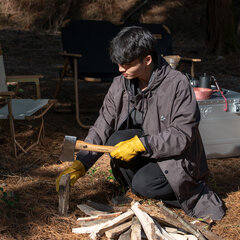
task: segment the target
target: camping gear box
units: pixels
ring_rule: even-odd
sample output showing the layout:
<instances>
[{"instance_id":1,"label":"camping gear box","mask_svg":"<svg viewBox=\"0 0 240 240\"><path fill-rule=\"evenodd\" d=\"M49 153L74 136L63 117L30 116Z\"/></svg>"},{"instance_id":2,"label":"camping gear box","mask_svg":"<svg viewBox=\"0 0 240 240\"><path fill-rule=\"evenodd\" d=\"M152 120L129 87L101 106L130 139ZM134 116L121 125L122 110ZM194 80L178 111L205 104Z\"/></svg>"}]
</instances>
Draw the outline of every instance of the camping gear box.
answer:
<instances>
[{"instance_id":1,"label":"camping gear box","mask_svg":"<svg viewBox=\"0 0 240 240\"><path fill-rule=\"evenodd\" d=\"M210 99L199 101L198 102L201 113L201 119L199 127L205 150L208 159L211 158L222 158L229 157L240 156L240 93L225 89L222 90L226 99L226 101L223 97L220 92L214 92Z\"/></svg>"}]
</instances>

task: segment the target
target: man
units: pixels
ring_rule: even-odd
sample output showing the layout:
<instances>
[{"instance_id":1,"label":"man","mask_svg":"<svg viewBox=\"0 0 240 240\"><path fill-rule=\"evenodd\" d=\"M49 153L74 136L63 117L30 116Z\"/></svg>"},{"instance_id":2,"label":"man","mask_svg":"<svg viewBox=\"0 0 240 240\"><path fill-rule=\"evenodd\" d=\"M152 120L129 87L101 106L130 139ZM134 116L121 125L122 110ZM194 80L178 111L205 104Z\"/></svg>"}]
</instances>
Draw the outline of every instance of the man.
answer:
<instances>
[{"instance_id":1,"label":"man","mask_svg":"<svg viewBox=\"0 0 240 240\"><path fill-rule=\"evenodd\" d=\"M158 60L155 39L149 31L141 27L132 26L123 28L111 42L110 47L110 54L112 61L118 64L121 75L115 78L106 95L98 118L89 131L85 141L95 144L110 145L116 145L117 149L110 153L111 157L111 165L115 178L125 187L131 189L133 193L149 198L158 199L170 205L181 208L189 215L193 217L203 217L208 216L215 220L220 220L224 216L223 204L216 194L208 188L206 184L208 173L208 168L204 150L198 128L200 118L200 114L193 90L185 76L181 73L171 68L162 58ZM80 151L77 155L77 159L70 168L61 173L57 180L57 191L60 177L64 174L70 173L72 186L78 178L84 176L86 172L96 161L100 157L100 153Z\"/></svg>"}]
</instances>

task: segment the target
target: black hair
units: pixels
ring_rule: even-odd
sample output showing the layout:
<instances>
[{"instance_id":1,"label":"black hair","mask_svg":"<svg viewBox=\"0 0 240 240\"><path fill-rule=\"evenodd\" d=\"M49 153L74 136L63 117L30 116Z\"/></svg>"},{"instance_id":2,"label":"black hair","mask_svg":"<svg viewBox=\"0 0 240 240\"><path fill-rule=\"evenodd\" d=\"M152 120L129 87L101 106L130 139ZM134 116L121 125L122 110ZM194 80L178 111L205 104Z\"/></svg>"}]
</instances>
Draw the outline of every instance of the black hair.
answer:
<instances>
[{"instance_id":1,"label":"black hair","mask_svg":"<svg viewBox=\"0 0 240 240\"><path fill-rule=\"evenodd\" d=\"M112 62L119 64L129 63L137 59L143 60L147 55L151 55L154 61L157 57L156 44L156 40L150 32L150 31L145 28L138 26L132 26L128 27L124 27L113 39L110 43L109 51Z\"/></svg>"}]
</instances>

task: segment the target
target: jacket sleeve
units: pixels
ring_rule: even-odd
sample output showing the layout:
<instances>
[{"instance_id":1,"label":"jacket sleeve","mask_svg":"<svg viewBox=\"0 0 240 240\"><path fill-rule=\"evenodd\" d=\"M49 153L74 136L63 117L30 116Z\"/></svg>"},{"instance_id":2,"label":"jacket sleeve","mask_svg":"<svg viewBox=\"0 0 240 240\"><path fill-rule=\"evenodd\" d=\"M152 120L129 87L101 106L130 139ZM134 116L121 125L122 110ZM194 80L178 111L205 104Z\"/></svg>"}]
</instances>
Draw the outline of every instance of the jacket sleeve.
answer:
<instances>
[{"instance_id":1,"label":"jacket sleeve","mask_svg":"<svg viewBox=\"0 0 240 240\"><path fill-rule=\"evenodd\" d=\"M194 137L197 135L198 127L200 119L200 114L197 102L192 88L187 81L179 81L175 88L175 94L171 106L169 110L169 123L167 127L159 133L155 135L148 135L141 141L145 141L145 145L149 145L152 151L142 154L147 157L155 158L156 159L167 158L175 156L180 156L190 145L194 141Z\"/></svg>"},{"instance_id":2,"label":"jacket sleeve","mask_svg":"<svg viewBox=\"0 0 240 240\"><path fill-rule=\"evenodd\" d=\"M87 136L85 139L85 141L93 144L104 145L109 137L113 132L114 131L115 119L115 115L114 92L114 82L110 87L104 99L103 104L99 112L99 115L93 126L90 128ZM92 165L93 165L102 154L102 153L93 152L87 151L79 151L77 154L77 160L80 160L84 165L87 171Z\"/></svg>"}]
</instances>

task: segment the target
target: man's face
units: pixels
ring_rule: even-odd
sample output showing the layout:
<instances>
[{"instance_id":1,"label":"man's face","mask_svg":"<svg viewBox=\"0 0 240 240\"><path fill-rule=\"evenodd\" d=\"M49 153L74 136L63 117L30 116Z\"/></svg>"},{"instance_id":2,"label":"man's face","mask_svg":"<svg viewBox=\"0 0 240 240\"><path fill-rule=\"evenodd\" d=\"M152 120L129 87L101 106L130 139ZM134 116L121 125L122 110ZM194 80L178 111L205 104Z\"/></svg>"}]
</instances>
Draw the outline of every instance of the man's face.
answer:
<instances>
[{"instance_id":1,"label":"man's face","mask_svg":"<svg viewBox=\"0 0 240 240\"><path fill-rule=\"evenodd\" d=\"M130 80L131 79L138 78L142 78L146 73L146 69L148 64L147 63L146 58L145 58L142 60L137 59L129 63L123 64L118 64L119 69L119 73L120 71L124 77Z\"/></svg>"}]
</instances>

